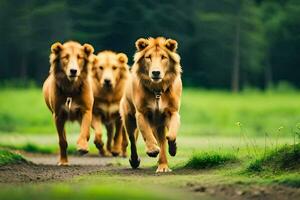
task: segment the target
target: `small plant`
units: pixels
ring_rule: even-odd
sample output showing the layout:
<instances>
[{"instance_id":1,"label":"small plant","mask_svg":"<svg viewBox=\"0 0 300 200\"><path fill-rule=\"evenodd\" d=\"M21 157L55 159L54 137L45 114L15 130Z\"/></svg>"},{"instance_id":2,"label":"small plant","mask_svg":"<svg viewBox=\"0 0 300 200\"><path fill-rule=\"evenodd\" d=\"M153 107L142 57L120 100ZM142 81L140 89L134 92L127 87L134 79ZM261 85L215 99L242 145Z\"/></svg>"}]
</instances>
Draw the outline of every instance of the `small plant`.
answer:
<instances>
[{"instance_id":1,"label":"small plant","mask_svg":"<svg viewBox=\"0 0 300 200\"><path fill-rule=\"evenodd\" d=\"M16 163L25 162L25 160L21 155L17 154L11 152L6 150L1 150L0 148L0 166L8 164L11 164Z\"/></svg>"},{"instance_id":2,"label":"small plant","mask_svg":"<svg viewBox=\"0 0 300 200\"><path fill-rule=\"evenodd\" d=\"M252 141L250 138L248 138L243 128L243 124L241 122L237 122L236 124L237 126L240 130L240 140L244 139L243 140L246 146L248 154L248 156L253 157L251 156L257 157L258 153L257 150L257 146L255 140ZM252 150L251 152L250 146L251 144ZM253 156L252 154L253 152Z\"/></svg>"},{"instance_id":3,"label":"small plant","mask_svg":"<svg viewBox=\"0 0 300 200\"><path fill-rule=\"evenodd\" d=\"M237 158L234 154L217 152L203 152L199 153L195 153L189 160L185 166L186 167L196 169L206 169L215 167L219 166L224 165L231 162L235 162L238 160Z\"/></svg>"},{"instance_id":4,"label":"small plant","mask_svg":"<svg viewBox=\"0 0 300 200\"><path fill-rule=\"evenodd\" d=\"M299 169L300 167L300 144L296 144L294 145L285 145L277 150L277 149L274 150L268 153L262 157L251 162L247 168L247 171L252 172L260 172L266 170L277 171L288 170L292 170Z\"/></svg>"}]
</instances>

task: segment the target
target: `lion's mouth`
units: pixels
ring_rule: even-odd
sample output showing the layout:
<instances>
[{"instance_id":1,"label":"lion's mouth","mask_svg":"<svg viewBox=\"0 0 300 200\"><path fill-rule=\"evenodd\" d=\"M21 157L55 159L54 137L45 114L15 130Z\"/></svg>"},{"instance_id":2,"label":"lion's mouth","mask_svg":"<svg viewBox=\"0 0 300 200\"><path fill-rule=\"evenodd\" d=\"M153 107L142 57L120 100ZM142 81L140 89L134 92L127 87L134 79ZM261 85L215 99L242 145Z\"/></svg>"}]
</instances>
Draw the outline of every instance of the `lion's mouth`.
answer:
<instances>
[{"instance_id":1,"label":"lion's mouth","mask_svg":"<svg viewBox=\"0 0 300 200\"><path fill-rule=\"evenodd\" d=\"M162 78L158 77L152 77L152 79L151 77L152 81L157 82L161 81Z\"/></svg>"},{"instance_id":2,"label":"lion's mouth","mask_svg":"<svg viewBox=\"0 0 300 200\"><path fill-rule=\"evenodd\" d=\"M79 77L76 75L70 75L68 76L69 80L75 80Z\"/></svg>"}]
</instances>

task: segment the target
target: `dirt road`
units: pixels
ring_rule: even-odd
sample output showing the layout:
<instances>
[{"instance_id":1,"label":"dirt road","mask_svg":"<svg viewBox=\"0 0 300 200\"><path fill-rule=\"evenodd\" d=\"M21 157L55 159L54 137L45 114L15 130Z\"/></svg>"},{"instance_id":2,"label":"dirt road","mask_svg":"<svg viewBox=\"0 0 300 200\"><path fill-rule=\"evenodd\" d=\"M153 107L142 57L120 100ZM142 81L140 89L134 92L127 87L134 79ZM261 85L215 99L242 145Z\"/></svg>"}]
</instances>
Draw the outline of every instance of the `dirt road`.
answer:
<instances>
[{"instance_id":1,"label":"dirt road","mask_svg":"<svg viewBox=\"0 0 300 200\"><path fill-rule=\"evenodd\" d=\"M0 167L0 184L19 184L45 182L53 182L70 179L76 176L103 173L108 171L118 175L133 176L131 175L148 176L157 176L152 168L136 170L131 170L129 166L119 165L117 158L100 158L96 156L86 156L84 157L70 156L69 160L72 165L64 167L56 166L57 160L57 155L25 154L25 156L31 163L26 163L10 165ZM257 200L262 199L266 200L271 199L289 200L300 199L300 189L277 185L265 185L261 186L241 183L229 184L204 185L198 182L187 182L182 189L189 191L195 194L195 197L209 197L209 199L231 199L235 200L246 199L250 199ZM183 170L178 170L172 175L177 175L195 174L198 172L187 172Z\"/></svg>"}]
</instances>

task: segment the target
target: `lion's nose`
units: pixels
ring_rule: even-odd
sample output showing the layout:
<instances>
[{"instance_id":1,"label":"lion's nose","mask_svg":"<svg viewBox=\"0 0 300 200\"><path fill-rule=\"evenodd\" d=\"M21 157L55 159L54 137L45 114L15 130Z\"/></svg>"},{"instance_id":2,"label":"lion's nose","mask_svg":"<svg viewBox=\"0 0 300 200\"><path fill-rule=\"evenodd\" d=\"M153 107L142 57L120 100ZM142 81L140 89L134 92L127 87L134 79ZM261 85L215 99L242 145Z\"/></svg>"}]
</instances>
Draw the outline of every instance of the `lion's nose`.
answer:
<instances>
[{"instance_id":1,"label":"lion's nose","mask_svg":"<svg viewBox=\"0 0 300 200\"><path fill-rule=\"evenodd\" d=\"M160 75L160 71L152 71L152 76L155 77L159 77Z\"/></svg>"},{"instance_id":2,"label":"lion's nose","mask_svg":"<svg viewBox=\"0 0 300 200\"><path fill-rule=\"evenodd\" d=\"M109 79L105 79L104 82L106 85L110 85L111 84L111 80Z\"/></svg>"},{"instance_id":3,"label":"lion's nose","mask_svg":"<svg viewBox=\"0 0 300 200\"><path fill-rule=\"evenodd\" d=\"M70 73L72 76L76 76L77 72L77 69L70 69Z\"/></svg>"}]
</instances>

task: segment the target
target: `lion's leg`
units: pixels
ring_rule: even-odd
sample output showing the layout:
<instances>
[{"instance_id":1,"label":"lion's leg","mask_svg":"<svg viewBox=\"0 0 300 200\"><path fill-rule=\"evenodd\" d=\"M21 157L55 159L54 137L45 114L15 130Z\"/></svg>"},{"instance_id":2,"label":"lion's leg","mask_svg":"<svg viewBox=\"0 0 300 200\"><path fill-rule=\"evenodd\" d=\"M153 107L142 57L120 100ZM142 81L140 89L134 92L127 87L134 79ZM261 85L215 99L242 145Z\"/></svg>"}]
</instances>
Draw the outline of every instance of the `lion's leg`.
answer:
<instances>
[{"instance_id":1,"label":"lion's leg","mask_svg":"<svg viewBox=\"0 0 300 200\"><path fill-rule=\"evenodd\" d=\"M159 153L160 149L154 136L151 128L148 122L142 113L137 112L136 115L137 125L144 139L146 146L146 153L151 157L156 157Z\"/></svg>"},{"instance_id":2,"label":"lion's leg","mask_svg":"<svg viewBox=\"0 0 300 200\"><path fill-rule=\"evenodd\" d=\"M122 125L122 157L127 157L127 152L128 140L126 132L124 127Z\"/></svg>"},{"instance_id":3,"label":"lion's leg","mask_svg":"<svg viewBox=\"0 0 300 200\"><path fill-rule=\"evenodd\" d=\"M111 148L113 139L115 124L113 123L109 123L111 124L105 124L105 125L107 132L107 139L106 148L109 154L111 154Z\"/></svg>"},{"instance_id":4,"label":"lion's leg","mask_svg":"<svg viewBox=\"0 0 300 200\"><path fill-rule=\"evenodd\" d=\"M91 125L92 119L92 111L90 110L86 110L83 114L80 123L80 133L79 138L77 141L77 148L79 152L79 153L84 154L88 153L88 146L89 136L90 138L89 130Z\"/></svg>"},{"instance_id":5,"label":"lion's leg","mask_svg":"<svg viewBox=\"0 0 300 200\"><path fill-rule=\"evenodd\" d=\"M122 130L122 124L121 119L122 118L118 117L115 122L115 128L116 126L115 132L113 144L112 151L113 156L118 156L121 154L122 148L121 150L122 146L122 137L123 139Z\"/></svg>"},{"instance_id":6,"label":"lion's leg","mask_svg":"<svg viewBox=\"0 0 300 200\"><path fill-rule=\"evenodd\" d=\"M157 173L162 172L170 172L171 170L168 166L167 156L166 149L167 143L166 134L166 130L165 126L161 126L156 129L157 132L156 133L159 143L160 149L158 164L158 167L156 171Z\"/></svg>"},{"instance_id":7,"label":"lion's leg","mask_svg":"<svg viewBox=\"0 0 300 200\"><path fill-rule=\"evenodd\" d=\"M99 150L99 154L103 156L106 156L107 154L105 149L104 148L104 144L102 140L102 124L100 116L93 115L92 120L92 128L94 129L95 133L94 143L98 150Z\"/></svg>"},{"instance_id":8,"label":"lion's leg","mask_svg":"<svg viewBox=\"0 0 300 200\"><path fill-rule=\"evenodd\" d=\"M158 167L156 171L157 172L170 172L171 170L168 166L168 164L166 152L166 145L167 141L165 138L163 139L159 142L160 144L160 150L158 163Z\"/></svg>"},{"instance_id":9,"label":"lion's leg","mask_svg":"<svg viewBox=\"0 0 300 200\"><path fill-rule=\"evenodd\" d=\"M125 130L129 138L131 150L131 155L129 161L131 165L132 168L134 169L138 168L139 164L140 164L140 160L137 153L136 142L136 137L135 133L137 129L136 120L133 116L126 114L128 115L123 116L124 122Z\"/></svg>"},{"instance_id":10,"label":"lion's leg","mask_svg":"<svg viewBox=\"0 0 300 200\"><path fill-rule=\"evenodd\" d=\"M171 156L175 156L177 151L177 147L176 140L177 135L180 125L180 116L178 112L175 112L171 114L170 119L168 125L168 132L166 137L168 141L169 149L169 153Z\"/></svg>"},{"instance_id":11,"label":"lion's leg","mask_svg":"<svg viewBox=\"0 0 300 200\"><path fill-rule=\"evenodd\" d=\"M68 165L67 150L68 144L66 139L66 135L64 127L66 120L62 117L57 116L54 114L53 116L55 123L58 134L59 140L60 153L60 157L59 160L58 165Z\"/></svg>"}]
</instances>

